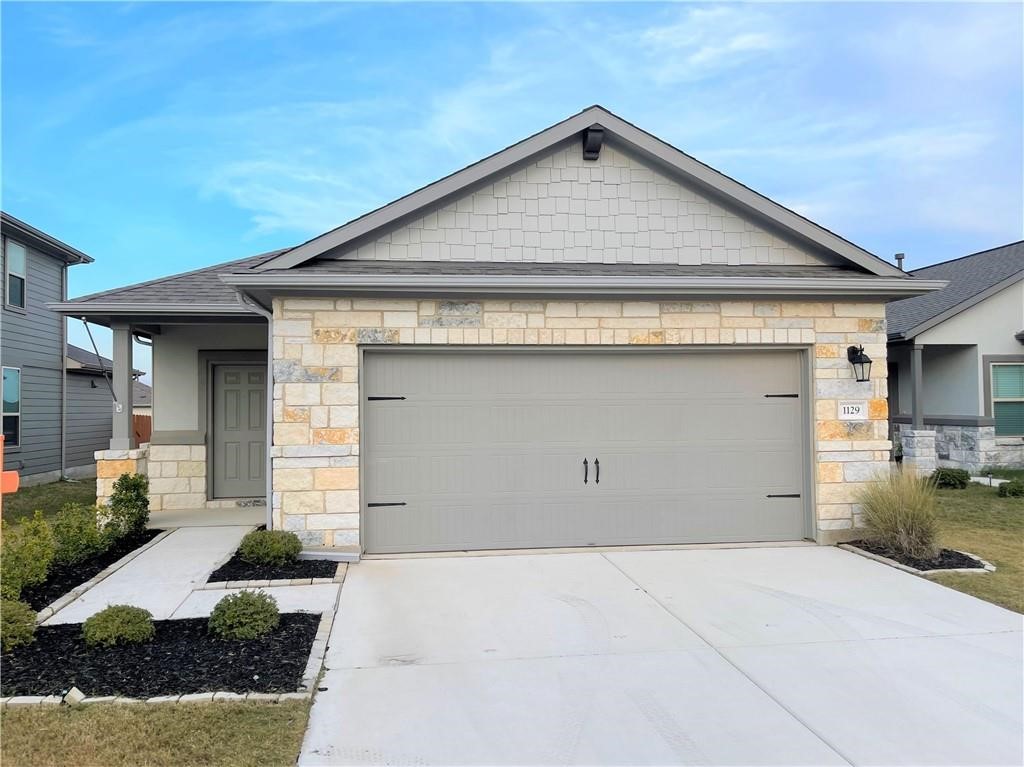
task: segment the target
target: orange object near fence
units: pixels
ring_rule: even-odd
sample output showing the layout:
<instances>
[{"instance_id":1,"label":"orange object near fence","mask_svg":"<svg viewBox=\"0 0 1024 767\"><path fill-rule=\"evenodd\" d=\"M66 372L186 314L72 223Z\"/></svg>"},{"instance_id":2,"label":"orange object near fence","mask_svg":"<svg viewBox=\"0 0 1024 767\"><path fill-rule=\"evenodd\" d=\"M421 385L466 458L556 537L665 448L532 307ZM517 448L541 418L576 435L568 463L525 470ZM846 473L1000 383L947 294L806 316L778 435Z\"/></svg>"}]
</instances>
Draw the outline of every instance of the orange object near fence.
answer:
<instances>
[{"instance_id":1,"label":"orange object near fence","mask_svg":"<svg viewBox=\"0 0 1024 767\"><path fill-rule=\"evenodd\" d=\"M13 470L9 471L4 471L0 472L0 510L2 510L2 498L3 494L11 494L18 490L20 483L20 478L18 472ZM5 438L0 434L0 467L2 467Z\"/></svg>"}]
</instances>

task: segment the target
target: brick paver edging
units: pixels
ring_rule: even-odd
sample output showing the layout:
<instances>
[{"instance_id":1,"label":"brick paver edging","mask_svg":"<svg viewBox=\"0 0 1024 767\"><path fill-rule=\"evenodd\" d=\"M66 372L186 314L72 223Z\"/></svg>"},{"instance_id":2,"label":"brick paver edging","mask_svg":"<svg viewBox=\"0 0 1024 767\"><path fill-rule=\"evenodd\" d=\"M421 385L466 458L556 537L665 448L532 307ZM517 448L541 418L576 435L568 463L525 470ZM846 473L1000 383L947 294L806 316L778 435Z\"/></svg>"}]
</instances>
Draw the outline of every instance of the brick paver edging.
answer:
<instances>
[{"instance_id":1,"label":"brick paver edging","mask_svg":"<svg viewBox=\"0 0 1024 767\"><path fill-rule=\"evenodd\" d=\"M163 531L146 543L130 552L101 571L87 581L66 593L37 613L36 621L39 625L131 561L178 529L172 528Z\"/></svg>"},{"instance_id":2,"label":"brick paver edging","mask_svg":"<svg viewBox=\"0 0 1024 767\"><path fill-rule=\"evenodd\" d=\"M196 586L194 590L220 590L242 588L256 588L332 584L330 583L343 583L347 569L347 563L339 562L334 576L330 578L310 578L234 581L225 581L209 582Z\"/></svg>"},{"instance_id":3,"label":"brick paver edging","mask_svg":"<svg viewBox=\"0 0 1024 767\"><path fill-rule=\"evenodd\" d=\"M995 571L996 567L977 556L966 552L959 552L975 560L983 566L979 568L951 568L924 570L917 569L881 555L870 552L848 544L839 544L839 548L849 551L869 559L883 563L905 572L923 576L944 573L966 573L981 574Z\"/></svg>"},{"instance_id":4,"label":"brick paver edging","mask_svg":"<svg viewBox=\"0 0 1024 767\"><path fill-rule=\"evenodd\" d=\"M146 699L142 699L119 696L77 697L82 694L75 689L66 696L69 705L89 705L101 703L134 704L245 702L278 703L293 700L310 700L321 671L336 610L332 609L321 614L321 619L311 647L310 655L298 691L285 693L251 693L241 694L223 691L178 695L157 696ZM20 696L0 698L0 708L46 705L58 705L65 701L64 697L57 695L44 696Z\"/></svg>"}]
</instances>

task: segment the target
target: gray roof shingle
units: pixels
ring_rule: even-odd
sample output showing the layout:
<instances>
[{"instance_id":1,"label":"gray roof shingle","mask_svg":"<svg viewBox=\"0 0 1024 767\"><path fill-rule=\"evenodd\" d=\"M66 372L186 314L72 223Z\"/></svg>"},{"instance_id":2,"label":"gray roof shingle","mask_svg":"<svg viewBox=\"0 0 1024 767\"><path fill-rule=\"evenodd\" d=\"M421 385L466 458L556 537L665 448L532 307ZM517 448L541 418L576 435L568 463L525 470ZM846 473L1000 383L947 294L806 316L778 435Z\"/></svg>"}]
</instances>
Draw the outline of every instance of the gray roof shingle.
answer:
<instances>
[{"instance_id":1,"label":"gray roof shingle","mask_svg":"<svg viewBox=\"0 0 1024 767\"><path fill-rule=\"evenodd\" d=\"M949 284L941 290L887 304L886 311L889 340L913 338L925 324L959 306L966 309L986 291L1016 276L1024 279L1024 240L909 272L916 278L948 280Z\"/></svg>"},{"instance_id":2,"label":"gray roof shingle","mask_svg":"<svg viewBox=\"0 0 1024 767\"><path fill-rule=\"evenodd\" d=\"M118 303L131 304L137 303L178 304L235 305L237 301L235 290L221 281L219 275L243 271L283 252L282 249L195 270L79 297L69 300L74 303L98 302L114 304Z\"/></svg>"}]
</instances>

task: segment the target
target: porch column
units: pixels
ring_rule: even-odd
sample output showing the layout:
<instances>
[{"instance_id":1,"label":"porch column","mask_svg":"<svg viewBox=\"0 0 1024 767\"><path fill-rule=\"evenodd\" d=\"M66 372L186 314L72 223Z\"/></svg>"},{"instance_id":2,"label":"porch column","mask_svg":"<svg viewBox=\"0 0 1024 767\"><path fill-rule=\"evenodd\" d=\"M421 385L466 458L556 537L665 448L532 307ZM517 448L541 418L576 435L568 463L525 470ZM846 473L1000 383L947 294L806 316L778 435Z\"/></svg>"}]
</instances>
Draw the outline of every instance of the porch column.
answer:
<instances>
[{"instance_id":1,"label":"porch column","mask_svg":"<svg viewBox=\"0 0 1024 767\"><path fill-rule=\"evenodd\" d=\"M912 409L912 418L911 429L920 430L924 428L923 417L923 407L922 384L923 379L922 366L922 345L914 344L912 348L910 369L911 379Z\"/></svg>"},{"instance_id":2,"label":"porch column","mask_svg":"<svg viewBox=\"0 0 1024 767\"><path fill-rule=\"evenodd\" d=\"M110 450L128 450L134 447L132 387L133 373L132 346L132 335L131 326L126 324L113 324L113 373L112 386L115 399L112 416L112 436L110 442Z\"/></svg>"}]
</instances>

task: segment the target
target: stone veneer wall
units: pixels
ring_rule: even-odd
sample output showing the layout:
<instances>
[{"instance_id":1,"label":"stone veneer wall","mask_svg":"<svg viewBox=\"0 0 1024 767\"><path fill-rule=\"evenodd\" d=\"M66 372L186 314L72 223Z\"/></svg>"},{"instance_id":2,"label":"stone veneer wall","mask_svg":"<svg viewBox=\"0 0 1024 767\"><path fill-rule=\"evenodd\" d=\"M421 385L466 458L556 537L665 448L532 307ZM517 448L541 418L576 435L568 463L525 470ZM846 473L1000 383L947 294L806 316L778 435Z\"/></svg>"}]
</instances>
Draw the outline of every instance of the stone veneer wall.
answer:
<instances>
[{"instance_id":1,"label":"stone veneer wall","mask_svg":"<svg viewBox=\"0 0 1024 767\"><path fill-rule=\"evenodd\" d=\"M1024 439L995 437L995 426L980 426L957 424L934 424L926 422L925 427L934 433L934 452L939 466L961 468L975 472L987 466L1000 466L1019 467L1024 466ZM894 424L894 433L900 438L911 429L910 424Z\"/></svg>"},{"instance_id":2,"label":"stone veneer wall","mask_svg":"<svg viewBox=\"0 0 1024 767\"><path fill-rule=\"evenodd\" d=\"M96 485L97 505L106 505L113 491L113 484L122 474L147 473L148 453L148 445L137 449L123 450L105 450L97 451L93 454L97 464Z\"/></svg>"},{"instance_id":3,"label":"stone veneer wall","mask_svg":"<svg viewBox=\"0 0 1024 767\"><path fill-rule=\"evenodd\" d=\"M860 522L856 499L862 484L888 469L889 450L885 371L886 341L883 304L780 301L545 301L286 298L274 300L273 525L297 532L307 545L358 547L360 502L358 485L359 435L358 346L375 344L560 345L804 345L813 348L817 536L823 543L846 536ZM872 381L855 383L845 347L860 343L874 360ZM868 400L870 420L855 422L836 419L839 399Z\"/></svg>"},{"instance_id":4,"label":"stone veneer wall","mask_svg":"<svg viewBox=\"0 0 1024 767\"><path fill-rule=\"evenodd\" d=\"M98 451L95 455L97 462L97 504L106 504L112 491L113 482L123 473L142 473L148 475L150 488L150 510L229 508L241 506L254 506L265 505L264 499L208 499L206 482L207 466L206 446L200 445L147 445L137 449Z\"/></svg>"}]
</instances>

